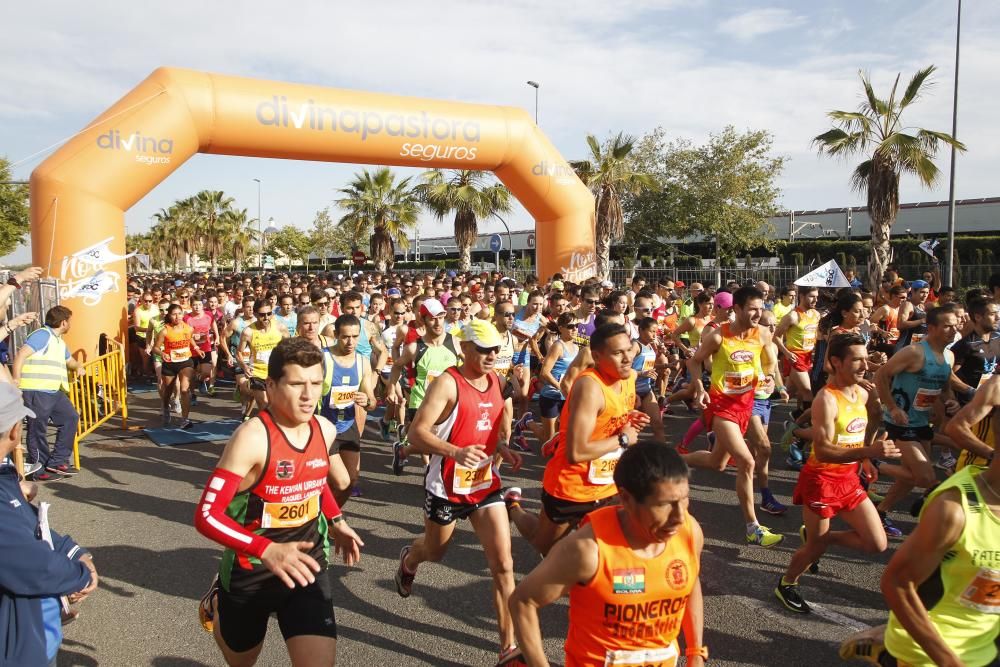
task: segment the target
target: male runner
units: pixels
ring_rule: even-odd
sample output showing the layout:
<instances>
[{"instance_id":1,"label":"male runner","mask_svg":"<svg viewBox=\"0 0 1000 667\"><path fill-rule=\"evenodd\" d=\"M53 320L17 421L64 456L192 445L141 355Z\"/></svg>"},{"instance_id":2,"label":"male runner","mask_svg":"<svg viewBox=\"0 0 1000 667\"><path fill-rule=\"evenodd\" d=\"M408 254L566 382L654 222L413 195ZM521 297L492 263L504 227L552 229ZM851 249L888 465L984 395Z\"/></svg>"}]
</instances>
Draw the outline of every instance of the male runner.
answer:
<instances>
[{"instance_id":1,"label":"male runner","mask_svg":"<svg viewBox=\"0 0 1000 667\"><path fill-rule=\"evenodd\" d=\"M250 377L244 371L244 364L250 363L249 348L240 353L240 343L243 332L254 320L253 312L254 308L254 300L251 296L242 300L240 309L230 320L225 330L225 336L229 351L228 363L232 366L236 385L236 393L241 403L241 414L248 414L253 401L253 394L249 384Z\"/></svg>"},{"instance_id":2,"label":"male runner","mask_svg":"<svg viewBox=\"0 0 1000 667\"><path fill-rule=\"evenodd\" d=\"M754 391L754 400L748 429L745 435L755 459L755 475L761 494L760 509L766 513L778 516L786 514L787 508L774 497L769 487L769 463L772 449L768 431L772 405L772 396L777 392L787 403L788 397L778 367L779 352L773 340L773 332L777 324L777 320L773 312L766 310L761 313L759 324L772 332L772 342L762 347L761 362L761 373Z\"/></svg>"},{"instance_id":3,"label":"male runner","mask_svg":"<svg viewBox=\"0 0 1000 667\"><path fill-rule=\"evenodd\" d=\"M281 341L269 355L266 385L269 406L234 432L206 486L195 514L195 527L201 534L225 546L217 583L202 602L203 624L211 624L215 639L228 665L254 665L261 650L270 615L275 613L293 666L334 665L337 633L328 571L330 538L348 566L358 561L363 542L345 521L326 483L330 456L326 443L334 440L335 428L326 420L313 414L322 386L322 356L315 346L301 338Z\"/></svg>"},{"instance_id":4,"label":"male runner","mask_svg":"<svg viewBox=\"0 0 1000 667\"><path fill-rule=\"evenodd\" d=\"M639 432L648 424L649 418L636 408L635 373L632 369L632 342L625 327L617 324L606 324L595 329L588 339L595 364L581 372L571 389L562 410L554 455L546 466L543 479L542 510L538 516L529 514L520 507L520 488L512 487L505 494L511 518L520 532L543 556L586 515L595 509L612 503L617 493L613 475L617 462L625 448L637 442Z\"/></svg>"},{"instance_id":5,"label":"male runner","mask_svg":"<svg viewBox=\"0 0 1000 667\"><path fill-rule=\"evenodd\" d=\"M800 412L808 409L812 399L812 390L809 376L813 362L813 353L816 343L820 315L815 307L818 300L818 291L817 287L799 286L797 306L786 314L778 323L774 336L775 341L786 360L784 369L791 392L795 395Z\"/></svg>"},{"instance_id":6,"label":"male runner","mask_svg":"<svg viewBox=\"0 0 1000 667\"><path fill-rule=\"evenodd\" d=\"M523 660L532 667L547 667L537 610L565 595L569 597L569 630L564 647L566 665L625 665L664 666L676 664L680 653L676 637L684 630L686 665L700 667L708 657L708 649L703 643L703 600L700 579L700 558L704 540L700 525L689 513L689 470L675 450L656 442L643 442L625 450L613 474L622 504L599 509L586 516L580 529L554 547L547 557L518 585L509 603Z\"/></svg>"},{"instance_id":7,"label":"male runner","mask_svg":"<svg viewBox=\"0 0 1000 667\"><path fill-rule=\"evenodd\" d=\"M267 398L265 389L268 360L272 351L283 338L289 337L289 331L273 318L273 307L268 299L261 298L254 301L253 310L254 319L253 323L245 327L240 337L239 347L237 356L245 375L249 380L248 384L259 410L267 408ZM249 418L253 403L249 403L243 414L244 421Z\"/></svg>"},{"instance_id":8,"label":"male runner","mask_svg":"<svg viewBox=\"0 0 1000 667\"><path fill-rule=\"evenodd\" d=\"M744 438L752 412L755 387L760 375L762 348L772 342L771 331L758 325L763 309L763 294L754 287L744 286L731 295L735 321L723 323L717 330L706 327L702 334L699 347L686 364L694 390L693 403L704 410L703 419L705 426L715 434L716 444L712 450L701 450L685 455L687 465L723 471L730 457L737 470L736 491L746 523L746 541L767 548L782 542L783 536L772 532L757 521L754 505L753 483L754 459ZM711 358L711 387L705 391L702 381L702 367Z\"/></svg>"},{"instance_id":9,"label":"male runner","mask_svg":"<svg viewBox=\"0 0 1000 667\"><path fill-rule=\"evenodd\" d=\"M132 324L136 343L138 346L143 365L141 372L144 374L148 373L150 359L147 347L148 330L152 319L160 315L159 306L155 303L152 293L144 290L132 313Z\"/></svg>"},{"instance_id":10,"label":"male runner","mask_svg":"<svg viewBox=\"0 0 1000 667\"><path fill-rule=\"evenodd\" d=\"M474 320L463 329L461 345L464 361L461 367L449 367L427 390L427 394L410 425L409 436L410 448L432 456L425 475L424 534L402 550L395 579L399 596L409 598L418 566L424 562L442 560L453 535L456 521L468 518L483 548L493 580L493 593L500 637L500 655L502 659L515 648L514 633L507 605L514 583L509 524L500 491L501 481L492 458L496 452L517 471L522 463L520 455L506 448L504 436L502 388L505 382L492 369L502 340L493 325L483 320ZM443 333L442 319L436 319Z\"/></svg>"},{"instance_id":11,"label":"male runner","mask_svg":"<svg viewBox=\"0 0 1000 667\"><path fill-rule=\"evenodd\" d=\"M381 332L377 324L364 318L364 309L362 295L356 292L348 291L339 296L341 314L350 314L358 318L361 324L361 332L357 344L357 352L369 360L370 369L381 369L385 364L389 356L381 337ZM335 335L334 324L330 324L323 331L324 335L331 337Z\"/></svg>"},{"instance_id":12,"label":"male runner","mask_svg":"<svg viewBox=\"0 0 1000 667\"><path fill-rule=\"evenodd\" d=\"M350 314L343 314L334 322L335 344L324 349L324 370L323 389L319 407L319 414L331 421L335 426L337 435L330 449L331 454L339 455L349 475L349 484L345 487L334 487L334 494L339 506L345 506L359 477L361 442L366 415L366 407L375 403L373 374L369 364L369 359L356 350L362 326L357 317Z\"/></svg>"},{"instance_id":13,"label":"male runner","mask_svg":"<svg viewBox=\"0 0 1000 667\"><path fill-rule=\"evenodd\" d=\"M899 306L897 327L900 333L896 346L897 351L912 343L919 343L926 334L926 313L928 296L931 291L928 282L921 280L917 280L910 284L909 297Z\"/></svg>"},{"instance_id":14,"label":"male runner","mask_svg":"<svg viewBox=\"0 0 1000 667\"><path fill-rule=\"evenodd\" d=\"M954 359L952 352L947 348L954 340L958 327L954 303L927 311L927 336L918 344L908 346L894 355L876 372L875 383L880 401L884 407L883 418L888 437L896 443L902 453L900 464L884 464L879 471L892 477L894 481L878 508L889 537L899 537L902 533L885 514L915 487L929 488L937 481L930 459L930 444L935 434L929 421L936 402L942 401L947 412L954 414L959 405L951 398L950 381Z\"/></svg>"},{"instance_id":15,"label":"male runner","mask_svg":"<svg viewBox=\"0 0 1000 667\"><path fill-rule=\"evenodd\" d=\"M202 353L196 368L198 381L203 386L205 394L209 393L207 384L210 379L214 383L213 373L214 367L214 343L218 336L218 331L213 315L205 310L204 303L200 298L195 298L192 302L192 311L183 317L184 322L191 326L193 333L192 337L194 343ZM192 399L197 395L193 386L191 391Z\"/></svg>"},{"instance_id":16,"label":"male runner","mask_svg":"<svg viewBox=\"0 0 1000 667\"><path fill-rule=\"evenodd\" d=\"M856 333L834 335L830 342L827 355L832 371L825 386L817 393L812 408L813 450L800 472L793 499L803 510L804 544L794 553L784 574L775 590L775 595L790 611L807 614L812 610L799 593L798 578L832 546L837 545L868 553L879 553L887 548L887 540L877 512L859 480L859 461L869 479L875 478L871 458L897 458L901 454L892 441L882 438L869 447L864 446L868 417L866 403L869 395L859 384L864 380L867 367L867 350L865 341ZM830 521L835 516L841 517L852 529L831 531Z\"/></svg>"}]
</instances>

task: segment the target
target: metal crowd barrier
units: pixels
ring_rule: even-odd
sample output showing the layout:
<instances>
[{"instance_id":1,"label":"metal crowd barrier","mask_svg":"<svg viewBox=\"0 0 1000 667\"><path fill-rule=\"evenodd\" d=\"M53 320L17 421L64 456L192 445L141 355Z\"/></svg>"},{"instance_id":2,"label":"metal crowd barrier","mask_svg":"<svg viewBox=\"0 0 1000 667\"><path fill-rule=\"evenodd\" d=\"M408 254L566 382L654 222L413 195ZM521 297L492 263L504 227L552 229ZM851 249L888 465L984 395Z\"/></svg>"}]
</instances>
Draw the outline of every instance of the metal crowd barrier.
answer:
<instances>
[{"instance_id":1,"label":"metal crowd barrier","mask_svg":"<svg viewBox=\"0 0 1000 667\"><path fill-rule=\"evenodd\" d=\"M113 417L120 413L122 421L122 429L127 430L127 390L125 368L125 350L122 344L110 338L106 338L106 352L83 365L84 374L70 380L69 397L80 418L73 446L74 465L80 469L79 442Z\"/></svg>"}]
</instances>

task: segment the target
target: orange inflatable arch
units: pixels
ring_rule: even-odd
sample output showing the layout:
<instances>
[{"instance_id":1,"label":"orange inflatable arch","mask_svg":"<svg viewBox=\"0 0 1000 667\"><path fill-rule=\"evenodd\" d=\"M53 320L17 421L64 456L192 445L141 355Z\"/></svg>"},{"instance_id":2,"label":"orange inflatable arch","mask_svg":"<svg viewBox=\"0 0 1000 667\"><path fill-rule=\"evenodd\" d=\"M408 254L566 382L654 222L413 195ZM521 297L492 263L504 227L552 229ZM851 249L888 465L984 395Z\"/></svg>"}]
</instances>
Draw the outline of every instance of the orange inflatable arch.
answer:
<instances>
[{"instance_id":1,"label":"orange inflatable arch","mask_svg":"<svg viewBox=\"0 0 1000 667\"><path fill-rule=\"evenodd\" d=\"M594 206L591 194L527 114L518 108L458 103L235 77L161 67L42 163L31 174L32 261L61 282L61 300L74 311L73 327L66 337L73 353L93 354L99 332L119 336L126 320L124 212L197 152L321 161L493 171L536 220L536 256L540 276L561 272L571 281L594 275Z\"/></svg>"}]
</instances>

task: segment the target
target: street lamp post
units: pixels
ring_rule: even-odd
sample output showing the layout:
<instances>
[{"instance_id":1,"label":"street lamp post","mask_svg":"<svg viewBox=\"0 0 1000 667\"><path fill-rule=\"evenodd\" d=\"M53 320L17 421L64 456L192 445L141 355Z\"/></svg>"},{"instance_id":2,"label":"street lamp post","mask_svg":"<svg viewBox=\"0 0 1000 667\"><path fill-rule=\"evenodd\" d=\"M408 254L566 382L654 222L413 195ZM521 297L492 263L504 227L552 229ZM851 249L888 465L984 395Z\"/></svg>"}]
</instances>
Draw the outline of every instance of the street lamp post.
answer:
<instances>
[{"instance_id":1,"label":"street lamp post","mask_svg":"<svg viewBox=\"0 0 1000 667\"><path fill-rule=\"evenodd\" d=\"M538 124L538 97L540 84L535 81L530 80L525 83L535 89L535 119L536 127Z\"/></svg>"},{"instance_id":2,"label":"street lamp post","mask_svg":"<svg viewBox=\"0 0 1000 667\"><path fill-rule=\"evenodd\" d=\"M258 216L257 220L258 224L258 237L259 259L259 268L262 273L263 271L263 245L262 247L263 239L262 227L261 208L261 180L257 178L252 179L257 183L258 195Z\"/></svg>"},{"instance_id":3,"label":"street lamp post","mask_svg":"<svg viewBox=\"0 0 1000 667\"><path fill-rule=\"evenodd\" d=\"M955 252L955 223L956 213L955 186L956 164L956 149L953 145L951 151L949 204L948 217L948 240L946 278L946 285L955 286L954 264ZM952 137L957 140L957 116L958 98L961 8L961 0L958 0L956 28L955 64L953 103L953 116Z\"/></svg>"}]
</instances>

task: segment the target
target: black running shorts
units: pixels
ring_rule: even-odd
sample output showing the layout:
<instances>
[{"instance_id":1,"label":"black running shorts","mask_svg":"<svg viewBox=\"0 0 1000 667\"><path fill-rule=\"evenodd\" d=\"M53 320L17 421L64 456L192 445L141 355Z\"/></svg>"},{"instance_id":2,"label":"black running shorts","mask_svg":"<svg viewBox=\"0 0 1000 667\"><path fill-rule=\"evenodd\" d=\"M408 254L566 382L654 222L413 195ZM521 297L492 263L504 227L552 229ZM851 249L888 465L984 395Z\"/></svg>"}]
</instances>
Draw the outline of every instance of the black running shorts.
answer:
<instances>
[{"instance_id":1,"label":"black running shorts","mask_svg":"<svg viewBox=\"0 0 1000 667\"><path fill-rule=\"evenodd\" d=\"M219 590L216 620L219 625L221 635L229 649L235 652L245 652L257 646L264 640L270 615L275 614L283 637L286 641L294 636L313 635L337 639L337 631L328 570L324 569L316 578L315 582L303 588L298 585L290 590L275 577L273 583L262 589L251 592Z\"/></svg>"},{"instance_id":2,"label":"black running shorts","mask_svg":"<svg viewBox=\"0 0 1000 667\"><path fill-rule=\"evenodd\" d=\"M587 514L596 509L618 503L618 496L616 495L601 500L585 502L577 502L566 500L550 495L543 488L541 497L544 514L555 524L569 524L575 527Z\"/></svg>"},{"instance_id":3,"label":"black running shorts","mask_svg":"<svg viewBox=\"0 0 1000 667\"><path fill-rule=\"evenodd\" d=\"M161 372L164 377L171 377L178 376L183 369L194 369L194 363L191 359L180 362L168 362L164 361L161 368Z\"/></svg>"},{"instance_id":4,"label":"black running shorts","mask_svg":"<svg viewBox=\"0 0 1000 667\"><path fill-rule=\"evenodd\" d=\"M447 499L438 497L426 492L425 499L425 515L432 521L445 527L458 520L466 519L477 510L497 504L504 504L499 490L487 495L481 502L472 504L454 503Z\"/></svg>"}]
</instances>

